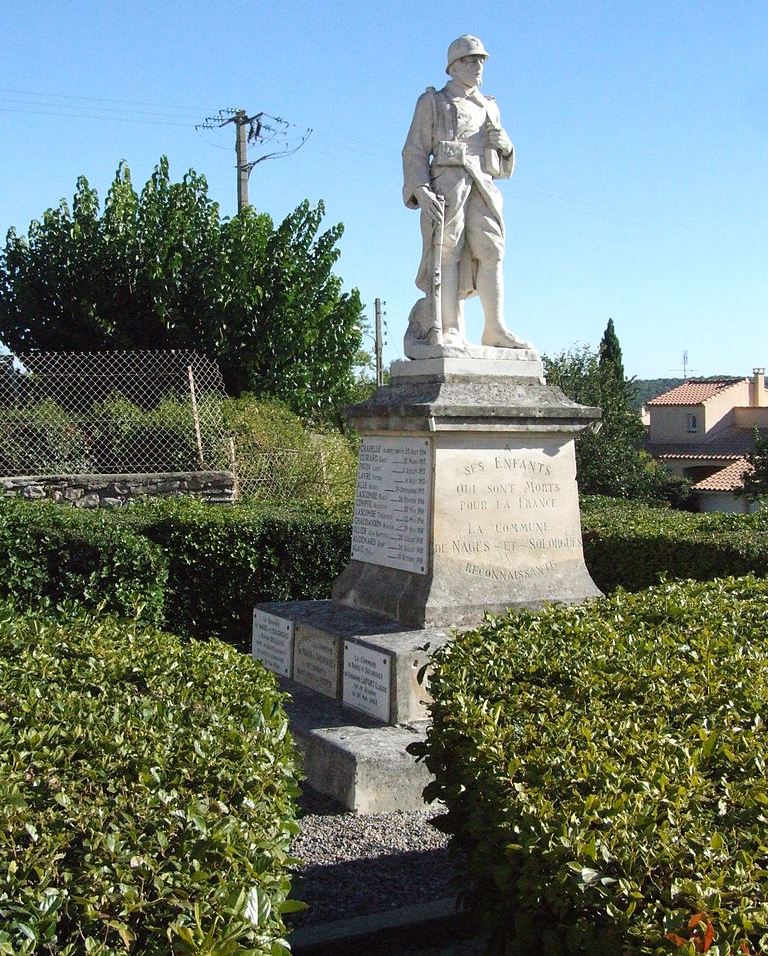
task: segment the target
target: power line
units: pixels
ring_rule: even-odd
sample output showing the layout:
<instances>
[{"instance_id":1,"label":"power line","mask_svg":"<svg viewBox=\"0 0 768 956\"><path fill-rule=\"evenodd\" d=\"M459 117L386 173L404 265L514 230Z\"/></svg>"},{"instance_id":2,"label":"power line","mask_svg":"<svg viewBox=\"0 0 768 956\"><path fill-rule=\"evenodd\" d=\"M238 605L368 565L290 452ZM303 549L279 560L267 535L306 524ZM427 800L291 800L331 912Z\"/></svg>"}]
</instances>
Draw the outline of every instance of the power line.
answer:
<instances>
[{"instance_id":1,"label":"power line","mask_svg":"<svg viewBox=\"0 0 768 956\"><path fill-rule=\"evenodd\" d=\"M304 145L312 133L311 128L294 133L299 127L282 118L262 112L251 115L241 108L228 107L218 110L215 115L209 116L201 123L195 126L196 131L222 128L233 123L236 130L236 161L238 196L238 214L249 204L248 193L248 184L250 173L256 165L269 159L286 157L295 153ZM283 149L266 153L251 162L248 158L248 146L269 144L283 142ZM299 140L297 145L291 145L289 139L293 136Z\"/></svg>"},{"instance_id":2,"label":"power line","mask_svg":"<svg viewBox=\"0 0 768 956\"><path fill-rule=\"evenodd\" d=\"M75 104L38 101L31 104L31 105L56 109L74 109L87 110L93 112L118 113L128 113L143 116L149 116L162 117L170 115L178 115L178 111L164 108L149 111L137 109L127 109L123 107L92 106L85 104ZM9 104L26 106L30 105L28 100L0 97L0 102Z\"/></svg>"},{"instance_id":3,"label":"power line","mask_svg":"<svg viewBox=\"0 0 768 956\"><path fill-rule=\"evenodd\" d=\"M171 126L192 129L193 123L176 123L166 120L155 120L143 118L92 114L85 114L74 112L53 112L49 110L22 109L4 107L0 106L0 112L44 116L55 118L77 118L91 121L100 120L111 122L122 122L141 123L151 125Z\"/></svg>"},{"instance_id":4,"label":"power line","mask_svg":"<svg viewBox=\"0 0 768 956\"><path fill-rule=\"evenodd\" d=\"M170 104L161 104L153 102L139 101L124 99L87 96L47 92L10 89L0 87L0 94L5 94L42 97L47 98L51 97L61 99L86 100L94 102L115 103L138 106L147 106L176 111L183 110L199 114L203 108L198 105L187 105L183 106Z\"/></svg>"}]
</instances>

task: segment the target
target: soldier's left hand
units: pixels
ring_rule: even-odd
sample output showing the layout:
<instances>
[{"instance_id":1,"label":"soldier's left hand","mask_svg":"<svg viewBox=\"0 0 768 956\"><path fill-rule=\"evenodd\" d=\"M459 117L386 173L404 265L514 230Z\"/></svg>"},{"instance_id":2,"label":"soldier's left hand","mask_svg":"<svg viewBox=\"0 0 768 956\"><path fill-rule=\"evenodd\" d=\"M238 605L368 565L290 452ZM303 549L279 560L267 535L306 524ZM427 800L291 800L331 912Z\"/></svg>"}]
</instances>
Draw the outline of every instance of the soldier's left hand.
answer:
<instances>
[{"instance_id":1,"label":"soldier's left hand","mask_svg":"<svg viewBox=\"0 0 768 956\"><path fill-rule=\"evenodd\" d=\"M504 130L500 128L493 128L488 133L490 145L499 151L502 155L506 157L510 155L513 149L512 143Z\"/></svg>"}]
</instances>

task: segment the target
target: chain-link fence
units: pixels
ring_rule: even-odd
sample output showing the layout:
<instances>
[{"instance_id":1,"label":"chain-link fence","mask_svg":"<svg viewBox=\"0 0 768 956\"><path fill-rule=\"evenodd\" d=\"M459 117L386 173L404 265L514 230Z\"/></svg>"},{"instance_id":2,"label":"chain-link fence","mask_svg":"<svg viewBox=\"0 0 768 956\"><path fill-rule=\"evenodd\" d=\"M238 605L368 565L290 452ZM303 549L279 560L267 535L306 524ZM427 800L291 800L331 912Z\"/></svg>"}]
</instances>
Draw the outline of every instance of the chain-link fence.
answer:
<instances>
[{"instance_id":1,"label":"chain-link fence","mask_svg":"<svg viewBox=\"0 0 768 956\"><path fill-rule=\"evenodd\" d=\"M216 362L204 356L184 351L61 353L30 353L0 356L0 475L96 474L198 471L232 467L231 450L224 430L221 407L225 387Z\"/></svg>"},{"instance_id":2,"label":"chain-link fence","mask_svg":"<svg viewBox=\"0 0 768 956\"><path fill-rule=\"evenodd\" d=\"M340 436L316 436L310 447L299 449L278 449L270 451L248 451L237 448L237 468L239 493L244 499L283 502L301 502L330 505L353 501L356 481L356 456L346 441Z\"/></svg>"}]
</instances>

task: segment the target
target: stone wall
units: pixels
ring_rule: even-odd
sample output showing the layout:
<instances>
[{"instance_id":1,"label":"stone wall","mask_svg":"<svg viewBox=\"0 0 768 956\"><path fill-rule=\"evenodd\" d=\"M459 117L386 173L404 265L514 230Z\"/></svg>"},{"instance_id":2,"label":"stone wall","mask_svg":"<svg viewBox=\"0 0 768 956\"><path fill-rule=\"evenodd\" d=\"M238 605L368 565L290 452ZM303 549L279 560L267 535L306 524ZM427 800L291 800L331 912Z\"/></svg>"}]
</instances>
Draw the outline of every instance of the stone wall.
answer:
<instances>
[{"instance_id":1,"label":"stone wall","mask_svg":"<svg viewBox=\"0 0 768 956\"><path fill-rule=\"evenodd\" d=\"M206 471L151 474L20 476L0 478L0 497L21 497L35 500L48 499L81 508L118 507L131 500L175 496L186 496L213 503L231 504L235 496L235 477L230 471Z\"/></svg>"}]
</instances>

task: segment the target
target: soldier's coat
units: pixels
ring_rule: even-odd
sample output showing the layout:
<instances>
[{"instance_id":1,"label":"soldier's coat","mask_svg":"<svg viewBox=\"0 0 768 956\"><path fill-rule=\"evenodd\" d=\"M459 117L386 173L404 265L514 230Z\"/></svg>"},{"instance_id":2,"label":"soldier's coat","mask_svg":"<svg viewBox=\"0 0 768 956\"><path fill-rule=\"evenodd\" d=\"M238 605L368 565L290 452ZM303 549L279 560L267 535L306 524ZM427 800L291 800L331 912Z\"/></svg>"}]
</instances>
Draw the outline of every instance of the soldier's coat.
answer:
<instances>
[{"instance_id":1,"label":"soldier's coat","mask_svg":"<svg viewBox=\"0 0 768 956\"><path fill-rule=\"evenodd\" d=\"M469 96L461 85L452 80L441 91L429 88L419 99L402 153L404 177L403 198L408 208L419 208L413 192L417 186L425 185L446 199L446 208L442 251L444 259L457 258L459 262L459 297L464 298L474 293L478 260L501 259L504 249L504 231L501 194L493 182L494 178L510 178L514 169L514 150L507 158L488 146L488 128L501 128L499 109L494 99L475 90ZM422 211L421 218L423 248L416 285L429 296L432 271L432 223Z\"/></svg>"}]
</instances>

